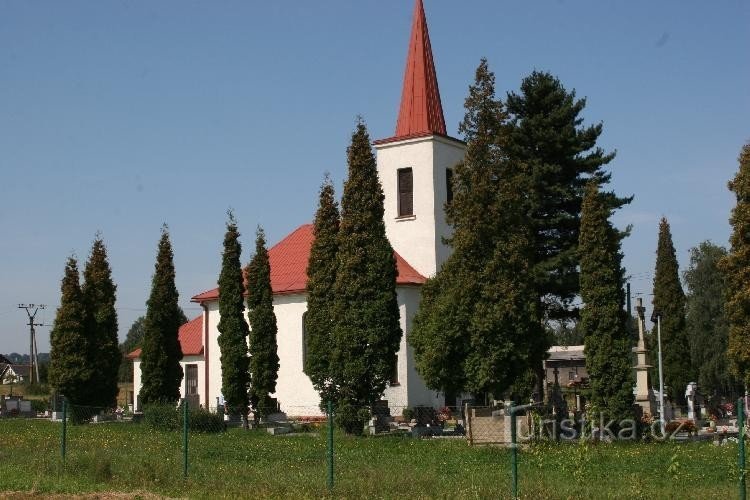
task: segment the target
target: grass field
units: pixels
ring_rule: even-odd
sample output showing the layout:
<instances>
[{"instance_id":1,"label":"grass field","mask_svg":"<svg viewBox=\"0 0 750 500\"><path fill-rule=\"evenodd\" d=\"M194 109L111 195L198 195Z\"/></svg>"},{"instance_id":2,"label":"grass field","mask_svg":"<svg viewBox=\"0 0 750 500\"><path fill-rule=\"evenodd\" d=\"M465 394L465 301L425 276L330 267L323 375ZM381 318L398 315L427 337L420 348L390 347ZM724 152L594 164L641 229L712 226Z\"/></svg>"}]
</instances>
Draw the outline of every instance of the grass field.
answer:
<instances>
[{"instance_id":1,"label":"grass field","mask_svg":"<svg viewBox=\"0 0 750 500\"><path fill-rule=\"evenodd\" d=\"M195 434L190 437L190 464L188 480L182 478L181 433L151 431L144 425L126 423L68 426L67 457L64 465L60 458L60 424L43 421L0 419L0 496L12 492L46 495L57 493L64 495L95 493L155 494L173 497L210 498L508 498L510 489L509 452L505 448L469 447L464 440L421 440L403 437L353 438L335 435L336 483L331 493L326 488L325 434L271 436L262 432L236 429L220 434ZM523 498L737 498L737 444L717 446L708 443L611 444L538 444L520 451L520 491Z\"/></svg>"}]
</instances>

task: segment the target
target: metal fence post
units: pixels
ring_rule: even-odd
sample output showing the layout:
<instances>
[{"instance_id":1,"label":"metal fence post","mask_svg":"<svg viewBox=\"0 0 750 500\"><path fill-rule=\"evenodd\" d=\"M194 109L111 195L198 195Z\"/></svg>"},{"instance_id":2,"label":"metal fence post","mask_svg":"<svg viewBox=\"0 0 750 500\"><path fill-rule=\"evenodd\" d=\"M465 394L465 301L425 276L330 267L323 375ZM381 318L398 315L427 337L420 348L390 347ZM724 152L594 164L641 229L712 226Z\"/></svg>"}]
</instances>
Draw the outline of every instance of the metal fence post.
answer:
<instances>
[{"instance_id":1,"label":"metal fence post","mask_svg":"<svg viewBox=\"0 0 750 500\"><path fill-rule=\"evenodd\" d=\"M738 425L739 429L738 436L738 458L739 480L739 496L740 500L746 500L745 469L745 445L744 441L745 431L745 416L744 414L745 398L743 397L738 399L737 404Z\"/></svg>"},{"instance_id":2,"label":"metal fence post","mask_svg":"<svg viewBox=\"0 0 750 500\"><path fill-rule=\"evenodd\" d=\"M189 421L188 400L183 398L183 477L187 479L188 473L188 429Z\"/></svg>"},{"instance_id":3,"label":"metal fence post","mask_svg":"<svg viewBox=\"0 0 750 500\"><path fill-rule=\"evenodd\" d=\"M517 458L517 451L516 432L517 434L514 402L510 400L509 405L511 436L511 476L512 499L515 500L518 498L518 481Z\"/></svg>"},{"instance_id":4,"label":"metal fence post","mask_svg":"<svg viewBox=\"0 0 750 500\"><path fill-rule=\"evenodd\" d=\"M66 449L67 427L67 400L63 398L62 415L62 419L61 442L61 455L64 463L66 456Z\"/></svg>"},{"instance_id":5,"label":"metal fence post","mask_svg":"<svg viewBox=\"0 0 750 500\"><path fill-rule=\"evenodd\" d=\"M327 446L327 485L329 489L332 489L334 485L334 460L333 437L333 405L331 401L328 401L327 405L328 421Z\"/></svg>"}]
</instances>

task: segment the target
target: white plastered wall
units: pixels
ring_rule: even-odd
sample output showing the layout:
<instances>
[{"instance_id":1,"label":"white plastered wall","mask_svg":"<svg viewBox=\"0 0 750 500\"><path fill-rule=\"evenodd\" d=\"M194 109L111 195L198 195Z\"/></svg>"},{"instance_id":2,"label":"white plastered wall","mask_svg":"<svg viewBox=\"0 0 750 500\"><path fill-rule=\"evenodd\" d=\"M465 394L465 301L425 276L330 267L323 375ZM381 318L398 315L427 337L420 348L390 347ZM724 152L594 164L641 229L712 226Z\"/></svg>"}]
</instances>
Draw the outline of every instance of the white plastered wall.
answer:
<instances>
[{"instance_id":1,"label":"white plastered wall","mask_svg":"<svg viewBox=\"0 0 750 500\"><path fill-rule=\"evenodd\" d=\"M394 249L421 274L427 277L433 276L449 254L449 248L442 242L442 238L450 235L450 228L445 221L444 205L447 199L446 170L454 168L465 156L465 146L461 142L439 136L428 136L381 144L376 144L378 172L385 197L385 218L386 233ZM410 217L398 217L398 192L397 171L403 168L412 168L413 178L413 201L414 215Z\"/></svg>"}]
</instances>

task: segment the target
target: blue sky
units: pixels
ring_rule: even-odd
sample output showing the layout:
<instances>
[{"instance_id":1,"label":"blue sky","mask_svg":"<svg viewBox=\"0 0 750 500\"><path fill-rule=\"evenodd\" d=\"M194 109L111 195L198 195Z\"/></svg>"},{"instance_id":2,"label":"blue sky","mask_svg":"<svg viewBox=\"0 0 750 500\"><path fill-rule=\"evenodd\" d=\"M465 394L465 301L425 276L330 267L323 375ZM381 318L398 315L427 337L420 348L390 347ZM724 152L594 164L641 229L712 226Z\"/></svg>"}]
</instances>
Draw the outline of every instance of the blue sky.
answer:
<instances>
[{"instance_id":1,"label":"blue sky","mask_svg":"<svg viewBox=\"0 0 750 500\"><path fill-rule=\"evenodd\" d=\"M412 0L344 0L268 2L26 1L0 1L0 283L0 352L28 351L26 315L15 307L25 301L51 305L40 319L52 323L65 261L72 252L84 261L98 229L107 244L116 284L121 335L145 309L161 223L170 224L181 303L191 318L199 312L188 298L216 284L227 208L234 208L243 234L244 261L249 260L256 225L263 225L272 244L312 217L324 171L330 171L339 189L346 173L345 150L358 113L365 117L373 139L390 136L394 131L413 5ZM487 57L501 93L517 89L522 78L535 69L550 71L587 100L586 123L604 122L600 146L619 153L611 165L614 190L636 199L614 217L617 224L635 226L623 249L634 292L649 298L659 217L669 217L682 268L687 264L689 248L706 239L725 245L729 235L728 216L734 201L725 186L736 170L738 150L750 137L746 119L750 114L750 3L741 1L564 1L424 0L448 129L456 135L466 91L480 58ZM48 350L49 328L39 328L39 351Z\"/></svg>"}]
</instances>

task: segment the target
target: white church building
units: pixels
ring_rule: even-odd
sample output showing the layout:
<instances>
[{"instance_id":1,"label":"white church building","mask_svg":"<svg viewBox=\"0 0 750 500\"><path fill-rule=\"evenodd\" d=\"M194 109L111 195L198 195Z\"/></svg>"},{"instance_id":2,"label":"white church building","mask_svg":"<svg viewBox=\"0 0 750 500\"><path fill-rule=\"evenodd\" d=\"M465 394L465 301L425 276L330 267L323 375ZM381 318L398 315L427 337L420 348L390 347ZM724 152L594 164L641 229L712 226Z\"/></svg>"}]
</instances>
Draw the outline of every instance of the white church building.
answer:
<instances>
[{"instance_id":1,"label":"white church building","mask_svg":"<svg viewBox=\"0 0 750 500\"><path fill-rule=\"evenodd\" d=\"M442 241L451 231L445 220L444 205L451 197L450 181L453 167L465 157L465 143L447 135L424 10L422 0L416 0L399 113L395 133L392 137L374 141L378 172L385 196L385 228L396 257L398 273L396 288L403 336L397 358L397 370L383 397L392 409L416 405L439 406L444 404L443 395L427 388L416 370L412 349L408 343L413 317L419 307L421 286L446 260L450 250ZM312 225L304 223L269 250L274 307L278 328L277 340L280 363L276 391L272 396L277 399L281 410L291 416L318 415L320 399L309 378L303 371L305 352L306 272L313 235ZM214 408L221 400L221 372L218 324L220 316L218 304L219 288L195 295L192 300L203 308L202 314L180 328L180 341L184 356L182 362L184 376L181 395L206 408ZM134 394L137 402L141 385L139 349L129 355L134 361Z\"/></svg>"}]
</instances>

